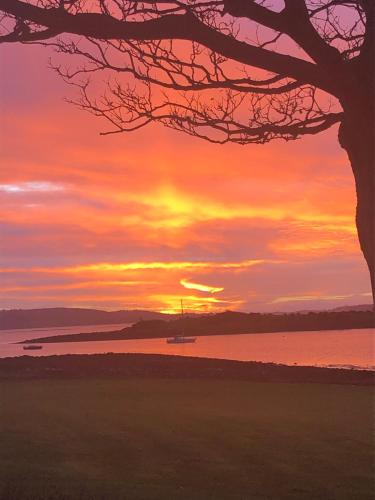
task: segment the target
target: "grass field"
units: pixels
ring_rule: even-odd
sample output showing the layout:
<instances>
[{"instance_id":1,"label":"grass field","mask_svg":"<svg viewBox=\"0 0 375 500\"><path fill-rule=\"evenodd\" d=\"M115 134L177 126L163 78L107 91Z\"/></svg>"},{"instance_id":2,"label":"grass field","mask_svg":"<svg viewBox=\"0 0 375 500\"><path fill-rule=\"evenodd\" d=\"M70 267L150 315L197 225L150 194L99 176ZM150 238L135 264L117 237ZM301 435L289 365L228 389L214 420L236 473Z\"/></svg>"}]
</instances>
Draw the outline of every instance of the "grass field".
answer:
<instances>
[{"instance_id":1,"label":"grass field","mask_svg":"<svg viewBox=\"0 0 375 500\"><path fill-rule=\"evenodd\" d=\"M306 384L267 384L235 381L175 380L82 380L6 381L0 383L0 440L0 490L2 500L27 499L82 500L90 499L169 500L270 499L369 500L374 498L373 485L372 426L373 408L371 387Z\"/></svg>"}]
</instances>

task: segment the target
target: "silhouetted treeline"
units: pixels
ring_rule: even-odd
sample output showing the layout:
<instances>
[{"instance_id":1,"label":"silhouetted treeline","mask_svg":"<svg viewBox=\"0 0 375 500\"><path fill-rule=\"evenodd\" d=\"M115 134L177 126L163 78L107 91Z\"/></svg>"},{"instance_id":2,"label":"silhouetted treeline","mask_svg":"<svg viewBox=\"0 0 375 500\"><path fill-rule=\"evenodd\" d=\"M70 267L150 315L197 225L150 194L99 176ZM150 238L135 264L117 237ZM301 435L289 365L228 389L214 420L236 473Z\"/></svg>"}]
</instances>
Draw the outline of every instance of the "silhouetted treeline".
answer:
<instances>
[{"instance_id":1,"label":"silhouetted treeline","mask_svg":"<svg viewBox=\"0 0 375 500\"><path fill-rule=\"evenodd\" d=\"M345 329L370 328L374 326L374 314L370 311L330 312L322 312L278 314L244 313L227 311L219 314L194 318L189 317L168 322L157 320L139 322L122 331L131 334L138 332L146 333L154 338L156 332L161 333L167 331L167 335L184 332L190 335L207 335L275 332Z\"/></svg>"}]
</instances>

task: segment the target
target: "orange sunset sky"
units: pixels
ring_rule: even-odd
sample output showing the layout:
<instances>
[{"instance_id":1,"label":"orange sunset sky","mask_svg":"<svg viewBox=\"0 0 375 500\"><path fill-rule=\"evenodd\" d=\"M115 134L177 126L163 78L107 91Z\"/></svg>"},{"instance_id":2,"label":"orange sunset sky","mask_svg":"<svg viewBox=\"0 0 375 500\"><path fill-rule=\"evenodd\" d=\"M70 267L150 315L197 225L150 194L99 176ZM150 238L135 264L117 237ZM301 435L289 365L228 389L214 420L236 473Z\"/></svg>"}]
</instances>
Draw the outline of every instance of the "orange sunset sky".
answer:
<instances>
[{"instance_id":1,"label":"orange sunset sky","mask_svg":"<svg viewBox=\"0 0 375 500\"><path fill-rule=\"evenodd\" d=\"M287 143L278 141L264 146L213 145L154 125L131 134L100 137L98 132L109 129L106 123L67 104L63 98L74 94L47 66L49 52L32 46L1 46L2 67L0 136L2 153L0 179L1 219L1 308L24 308L66 306L117 309L143 308L170 312L178 309L181 297L187 309L203 311L241 310L248 311L282 311L336 307L349 304L371 303L369 276L358 244L354 219L355 189L348 159L337 143L337 127L322 134Z\"/></svg>"}]
</instances>

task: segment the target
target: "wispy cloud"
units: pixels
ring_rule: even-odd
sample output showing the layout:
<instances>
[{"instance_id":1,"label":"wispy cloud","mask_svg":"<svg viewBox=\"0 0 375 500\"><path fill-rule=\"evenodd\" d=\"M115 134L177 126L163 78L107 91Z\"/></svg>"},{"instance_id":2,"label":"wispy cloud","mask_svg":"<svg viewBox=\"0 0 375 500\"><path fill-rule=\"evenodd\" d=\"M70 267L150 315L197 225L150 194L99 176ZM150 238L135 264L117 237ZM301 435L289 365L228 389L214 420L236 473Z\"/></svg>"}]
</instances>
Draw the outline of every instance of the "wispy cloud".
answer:
<instances>
[{"instance_id":1,"label":"wispy cloud","mask_svg":"<svg viewBox=\"0 0 375 500\"><path fill-rule=\"evenodd\" d=\"M180 284L184 287L188 289L193 289L198 290L204 292L215 293L223 291L225 289L222 287L215 287L197 283L189 281L186 279L180 279Z\"/></svg>"},{"instance_id":2,"label":"wispy cloud","mask_svg":"<svg viewBox=\"0 0 375 500\"><path fill-rule=\"evenodd\" d=\"M23 291L38 291L57 290L57 291L82 289L83 290L94 288L94 289L99 288L126 287L140 287L148 285L156 285L159 283L155 281L137 280L128 281L120 280L115 281L113 280L106 281L88 281L82 282L53 284L37 285L36 284L19 286L4 286L0 287L0 292L7 292L7 293Z\"/></svg>"},{"instance_id":3,"label":"wispy cloud","mask_svg":"<svg viewBox=\"0 0 375 500\"><path fill-rule=\"evenodd\" d=\"M8 273L22 272L29 273L48 273L57 274L61 273L65 274L76 273L103 273L129 271L144 270L166 270L205 269L209 270L220 269L245 269L264 264L280 264L284 261L276 260L254 259L235 262L223 262L185 261L163 262L159 261L153 262L135 262L113 263L100 263L85 265L80 265L68 267L41 267L19 268L4 268L0 269L1 272Z\"/></svg>"},{"instance_id":4,"label":"wispy cloud","mask_svg":"<svg viewBox=\"0 0 375 500\"><path fill-rule=\"evenodd\" d=\"M325 301L332 301L341 300L353 297L355 295L351 294L335 295L314 294L314 295L289 296L283 297L278 297L271 302L274 304L280 303L297 302Z\"/></svg>"},{"instance_id":5,"label":"wispy cloud","mask_svg":"<svg viewBox=\"0 0 375 500\"><path fill-rule=\"evenodd\" d=\"M13 183L5 184L0 184L0 190L1 192L18 194L16 193L49 192L64 191L65 187L61 184L51 182L47 181L34 181L30 182Z\"/></svg>"}]
</instances>

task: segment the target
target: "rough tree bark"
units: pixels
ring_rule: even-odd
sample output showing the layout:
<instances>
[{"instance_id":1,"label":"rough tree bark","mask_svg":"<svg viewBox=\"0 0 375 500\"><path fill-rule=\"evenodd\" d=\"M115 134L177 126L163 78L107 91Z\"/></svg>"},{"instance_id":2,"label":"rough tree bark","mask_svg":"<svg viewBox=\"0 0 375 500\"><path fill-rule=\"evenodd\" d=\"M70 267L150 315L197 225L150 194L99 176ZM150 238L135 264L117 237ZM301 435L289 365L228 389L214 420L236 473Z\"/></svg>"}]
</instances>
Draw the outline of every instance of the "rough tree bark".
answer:
<instances>
[{"instance_id":1,"label":"rough tree bark","mask_svg":"<svg viewBox=\"0 0 375 500\"><path fill-rule=\"evenodd\" d=\"M357 198L356 217L356 222L360 246L368 266L370 275L373 297L375 297L375 263L374 242L375 238L374 207L375 198L374 195L375 186L374 181L374 118L370 110L363 107L359 108L354 101L350 104L346 105L344 109L345 113L344 118L340 126L339 135L340 144L347 152L351 165L355 180ZM374 97L370 95L366 105L371 108L371 98Z\"/></svg>"},{"instance_id":2,"label":"rough tree bark","mask_svg":"<svg viewBox=\"0 0 375 500\"><path fill-rule=\"evenodd\" d=\"M375 222L374 217L375 203L375 93L375 8L373 0L360 0L365 9L367 18L366 33L360 55L349 63L349 71L344 82L340 82L342 87L340 100L344 113L339 132L339 143L347 152L351 165L355 181L357 198L356 217L356 224L360 246L369 269L373 300L375 300Z\"/></svg>"}]
</instances>

